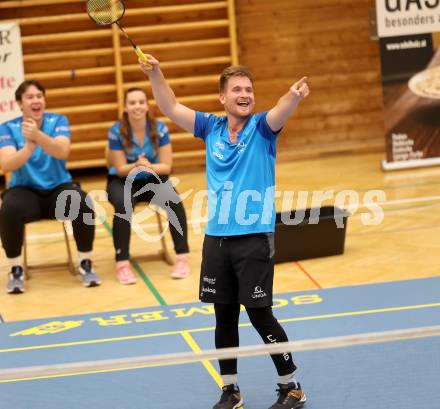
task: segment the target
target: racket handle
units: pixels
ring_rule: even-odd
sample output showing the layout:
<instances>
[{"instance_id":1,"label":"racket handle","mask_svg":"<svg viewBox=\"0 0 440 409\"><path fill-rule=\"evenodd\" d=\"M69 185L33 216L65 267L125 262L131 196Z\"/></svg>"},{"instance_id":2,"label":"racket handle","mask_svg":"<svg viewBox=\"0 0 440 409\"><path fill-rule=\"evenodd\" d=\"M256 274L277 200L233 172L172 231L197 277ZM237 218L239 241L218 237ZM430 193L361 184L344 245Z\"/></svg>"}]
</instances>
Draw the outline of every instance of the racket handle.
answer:
<instances>
[{"instance_id":1,"label":"racket handle","mask_svg":"<svg viewBox=\"0 0 440 409\"><path fill-rule=\"evenodd\" d=\"M135 47L134 49L136 54L137 54L138 58L143 61L148 68L152 68L151 64L148 63L147 58L144 53L143 53L139 47Z\"/></svg>"}]
</instances>

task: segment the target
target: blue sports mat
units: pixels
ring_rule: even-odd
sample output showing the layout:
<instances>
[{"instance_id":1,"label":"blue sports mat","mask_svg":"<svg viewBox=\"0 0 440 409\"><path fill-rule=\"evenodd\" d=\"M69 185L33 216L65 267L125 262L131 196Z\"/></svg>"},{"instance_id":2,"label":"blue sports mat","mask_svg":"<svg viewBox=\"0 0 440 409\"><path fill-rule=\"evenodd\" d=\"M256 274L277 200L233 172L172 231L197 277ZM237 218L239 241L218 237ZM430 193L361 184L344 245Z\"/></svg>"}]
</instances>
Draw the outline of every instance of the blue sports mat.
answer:
<instances>
[{"instance_id":1,"label":"blue sports mat","mask_svg":"<svg viewBox=\"0 0 440 409\"><path fill-rule=\"evenodd\" d=\"M202 350L214 348L213 332L214 320L212 306L199 303L193 303L49 319L4 323L0 325L0 368L117 358L192 350L181 335L181 331L188 331ZM306 408L363 409L403 409L418 406L428 409L437 409L440 401L440 338L434 338L297 353L294 358L300 369L299 377L309 398ZM436 325L440 325L440 277L426 279L278 294L274 298L274 313L282 323L291 340L297 340ZM190 364L24 381L0 383L0 408L39 409L93 407L97 409L184 408L210 408L218 397L220 389L200 362ZM275 400L276 374L269 356L253 357L239 360L240 385L245 399L245 409L268 408ZM261 344L261 340L249 323L245 312L241 314L240 345Z\"/></svg>"}]
</instances>

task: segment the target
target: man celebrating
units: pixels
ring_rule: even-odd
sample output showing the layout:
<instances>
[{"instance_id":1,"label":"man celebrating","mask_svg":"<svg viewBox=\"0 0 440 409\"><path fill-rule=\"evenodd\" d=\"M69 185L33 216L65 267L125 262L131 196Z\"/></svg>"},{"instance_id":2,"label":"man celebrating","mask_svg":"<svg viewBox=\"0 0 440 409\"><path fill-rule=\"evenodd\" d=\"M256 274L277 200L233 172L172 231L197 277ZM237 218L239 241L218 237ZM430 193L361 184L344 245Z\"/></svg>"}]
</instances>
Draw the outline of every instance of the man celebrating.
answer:
<instances>
[{"instance_id":1,"label":"man celebrating","mask_svg":"<svg viewBox=\"0 0 440 409\"><path fill-rule=\"evenodd\" d=\"M206 147L206 171L207 175L209 219L205 232L200 280L200 298L202 302L214 303L216 319L215 342L217 348L237 347L239 343L238 324L241 304L245 306L249 319L265 343L288 342L287 335L272 313L272 295L274 268L274 244L275 210L274 205L276 142L280 131L301 100L308 96L309 90L306 77L295 83L270 111L253 115L255 102L252 76L244 66L233 66L224 70L219 81L219 99L227 115L220 117L211 114L196 112L177 102L160 69L158 60L148 55L149 67L140 61L142 70L148 75L157 104L163 113L185 130L204 140ZM306 402L306 397L295 377L296 367L290 353L271 355L279 376L278 401L269 409L293 409L301 407ZM219 360L220 371L224 385L221 397L213 409L238 409L243 403L237 384L237 359Z\"/></svg>"}]
</instances>

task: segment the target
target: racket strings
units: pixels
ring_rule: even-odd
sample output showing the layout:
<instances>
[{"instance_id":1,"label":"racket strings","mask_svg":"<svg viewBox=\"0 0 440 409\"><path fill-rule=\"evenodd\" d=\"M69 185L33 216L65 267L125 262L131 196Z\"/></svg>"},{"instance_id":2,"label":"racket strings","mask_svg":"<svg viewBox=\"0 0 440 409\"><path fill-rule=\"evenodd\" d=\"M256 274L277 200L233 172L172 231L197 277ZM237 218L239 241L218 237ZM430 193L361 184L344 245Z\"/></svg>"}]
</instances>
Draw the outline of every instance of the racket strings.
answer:
<instances>
[{"instance_id":1,"label":"racket strings","mask_svg":"<svg viewBox=\"0 0 440 409\"><path fill-rule=\"evenodd\" d=\"M121 19L124 14L125 10L125 6L122 0L87 0L87 11L91 19L98 24L103 25L109 25L115 23Z\"/></svg>"},{"instance_id":2,"label":"racket strings","mask_svg":"<svg viewBox=\"0 0 440 409\"><path fill-rule=\"evenodd\" d=\"M138 58L143 61L146 65L151 67L147 60L147 58L140 48L133 41L119 23L125 12L125 5L123 0L87 0L86 6L87 8L87 12L92 21L99 25L110 25L115 23L133 47Z\"/></svg>"}]
</instances>

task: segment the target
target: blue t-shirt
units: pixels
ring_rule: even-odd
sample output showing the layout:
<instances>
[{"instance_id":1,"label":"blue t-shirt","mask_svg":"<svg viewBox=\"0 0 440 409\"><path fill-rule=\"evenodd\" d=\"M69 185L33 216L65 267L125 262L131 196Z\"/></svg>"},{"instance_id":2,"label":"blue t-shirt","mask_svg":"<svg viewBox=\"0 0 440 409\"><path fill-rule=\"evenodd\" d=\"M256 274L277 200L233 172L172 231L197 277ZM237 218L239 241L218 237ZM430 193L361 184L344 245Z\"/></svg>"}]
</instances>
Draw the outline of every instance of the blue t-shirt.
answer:
<instances>
[{"instance_id":1,"label":"blue t-shirt","mask_svg":"<svg viewBox=\"0 0 440 409\"><path fill-rule=\"evenodd\" d=\"M227 118L205 113L197 112L196 117L194 135L205 140L206 150L206 168L208 192L208 214L209 220L205 230L206 234L216 236L230 236L269 232L273 232L275 227L275 209L274 204L276 144L278 132L274 133L267 124L266 118L267 112L251 115L238 134L237 143L231 144L229 139Z\"/></svg>"},{"instance_id":2,"label":"blue t-shirt","mask_svg":"<svg viewBox=\"0 0 440 409\"><path fill-rule=\"evenodd\" d=\"M124 146L124 139L120 132L120 121L118 121L109 129L108 136L109 149L124 151L128 164L135 163L142 153L150 163L158 163L159 159L153 143L150 137L150 123L148 120L143 146L139 146L134 135L131 138L132 146L129 148ZM156 120L158 139L158 147L164 146L170 143L169 131L166 125L161 120ZM135 179L146 177L149 175L146 171L137 175ZM116 175L117 173L115 166L109 169L109 175Z\"/></svg>"},{"instance_id":3,"label":"blue t-shirt","mask_svg":"<svg viewBox=\"0 0 440 409\"><path fill-rule=\"evenodd\" d=\"M12 172L12 177L9 183L9 187L20 186L28 187L40 190L51 190L64 183L69 183L72 179L70 174L66 167L66 161L55 158L47 153L37 144L35 149L26 163L20 168ZM22 135L22 127L23 117L19 117L8 121L0 125L0 148L8 146L14 146L17 151L23 148L26 142L26 138ZM43 116L42 126L40 130L50 137L54 138L61 135L70 138L70 127L67 118L63 115L45 112Z\"/></svg>"}]
</instances>

